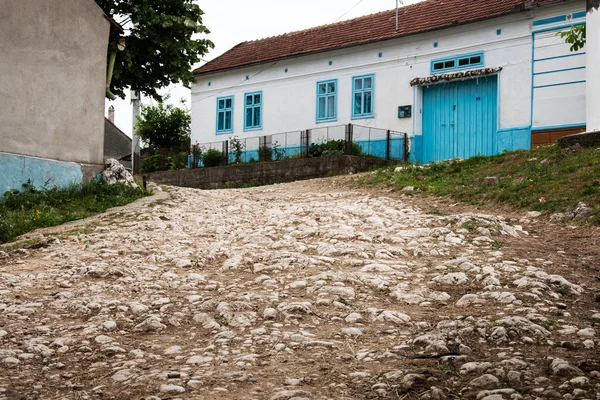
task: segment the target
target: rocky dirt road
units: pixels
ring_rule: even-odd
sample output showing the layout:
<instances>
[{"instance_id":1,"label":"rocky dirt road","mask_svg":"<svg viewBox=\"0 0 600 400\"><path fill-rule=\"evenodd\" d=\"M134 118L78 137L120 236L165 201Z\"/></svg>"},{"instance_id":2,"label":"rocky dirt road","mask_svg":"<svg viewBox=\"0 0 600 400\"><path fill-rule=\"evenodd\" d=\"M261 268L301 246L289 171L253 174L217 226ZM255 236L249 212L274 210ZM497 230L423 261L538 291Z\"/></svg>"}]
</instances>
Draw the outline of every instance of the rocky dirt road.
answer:
<instances>
[{"instance_id":1,"label":"rocky dirt road","mask_svg":"<svg viewBox=\"0 0 600 400\"><path fill-rule=\"evenodd\" d=\"M513 219L486 214L451 212L430 200L346 189L335 180L317 180L242 190L203 191L169 187L167 192L84 222L29 234L27 240L0 251L0 399L378 399L600 399L600 299L594 299L599 287L598 229L551 226L525 213Z\"/></svg>"}]
</instances>

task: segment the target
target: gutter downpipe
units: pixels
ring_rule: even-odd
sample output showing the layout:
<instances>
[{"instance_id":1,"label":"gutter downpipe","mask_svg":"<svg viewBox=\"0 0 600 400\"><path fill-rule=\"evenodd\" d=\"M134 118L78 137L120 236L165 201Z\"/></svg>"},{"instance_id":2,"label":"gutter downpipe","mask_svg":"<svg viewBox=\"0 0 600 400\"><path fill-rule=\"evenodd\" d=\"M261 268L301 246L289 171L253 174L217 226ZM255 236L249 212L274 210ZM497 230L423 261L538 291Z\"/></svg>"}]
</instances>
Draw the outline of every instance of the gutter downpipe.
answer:
<instances>
[{"instance_id":1,"label":"gutter downpipe","mask_svg":"<svg viewBox=\"0 0 600 400\"><path fill-rule=\"evenodd\" d=\"M117 53L125 49L125 44L126 38L120 38L113 42L109 45L111 50L110 55L107 73L106 90L106 97L111 100L116 99L116 96L110 91L110 87L112 80Z\"/></svg>"}]
</instances>

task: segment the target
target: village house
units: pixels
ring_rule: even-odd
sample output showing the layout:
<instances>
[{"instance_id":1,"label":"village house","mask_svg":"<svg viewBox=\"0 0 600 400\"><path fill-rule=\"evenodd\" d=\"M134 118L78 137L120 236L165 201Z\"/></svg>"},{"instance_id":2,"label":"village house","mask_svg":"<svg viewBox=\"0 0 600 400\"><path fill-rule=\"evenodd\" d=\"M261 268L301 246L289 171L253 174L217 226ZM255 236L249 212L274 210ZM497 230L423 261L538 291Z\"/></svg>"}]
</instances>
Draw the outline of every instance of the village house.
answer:
<instances>
[{"instance_id":1,"label":"village house","mask_svg":"<svg viewBox=\"0 0 600 400\"><path fill-rule=\"evenodd\" d=\"M211 143L227 140L232 137L248 138L348 124L409 133L411 160L426 162L500 153L505 150L526 149L586 129L586 50L573 52L558 34L572 26L586 23L586 4L584 0L427 0L395 10L386 11L346 21L239 44L224 54L194 71L197 80L192 89L192 142Z\"/></svg>"},{"instance_id":2,"label":"village house","mask_svg":"<svg viewBox=\"0 0 600 400\"><path fill-rule=\"evenodd\" d=\"M66 186L87 181L103 170L104 161L104 110L109 34L119 35L120 28L108 19L93 0L66 1L62 0L21 0L17 1L1 1L0 26L0 96L3 100L0 109L0 195L9 189L19 189L28 180L36 187Z\"/></svg>"}]
</instances>

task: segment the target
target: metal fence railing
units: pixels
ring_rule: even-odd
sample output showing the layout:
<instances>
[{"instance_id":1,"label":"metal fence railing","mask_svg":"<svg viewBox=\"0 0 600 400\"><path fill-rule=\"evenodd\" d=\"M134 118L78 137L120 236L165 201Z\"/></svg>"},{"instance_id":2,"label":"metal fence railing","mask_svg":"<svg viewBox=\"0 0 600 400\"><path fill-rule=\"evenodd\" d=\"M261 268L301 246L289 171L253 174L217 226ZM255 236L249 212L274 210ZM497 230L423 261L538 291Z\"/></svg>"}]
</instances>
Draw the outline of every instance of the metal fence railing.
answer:
<instances>
[{"instance_id":1,"label":"metal fence railing","mask_svg":"<svg viewBox=\"0 0 600 400\"><path fill-rule=\"evenodd\" d=\"M276 161L295 158L317 157L327 155L350 155L374 157L391 160L408 161L408 137L406 133L352 124L316 128L298 131L292 131L256 137L244 138L231 137L224 141L204 143L198 143L192 146L188 160L188 168L245 163Z\"/></svg>"}]
</instances>

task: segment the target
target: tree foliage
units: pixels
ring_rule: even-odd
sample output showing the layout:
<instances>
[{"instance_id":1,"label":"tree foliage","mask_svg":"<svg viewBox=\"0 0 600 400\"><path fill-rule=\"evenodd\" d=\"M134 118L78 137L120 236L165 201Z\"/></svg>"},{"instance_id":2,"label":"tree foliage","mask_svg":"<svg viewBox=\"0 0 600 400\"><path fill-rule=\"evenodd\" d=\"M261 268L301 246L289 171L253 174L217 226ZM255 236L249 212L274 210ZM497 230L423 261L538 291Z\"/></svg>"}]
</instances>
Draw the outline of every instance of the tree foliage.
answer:
<instances>
[{"instance_id":1,"label":"tree foliage","mask_svg":"<svg viewBox=\"0 0 600 400\"><path fill-rule=\"evenodd\" d=\"M126 87L160 100L157 90L170 84L181 82L187 86L194 81L192 66L215 45L207 38L194 38L194 36L211 33L202 23L203 10L191 0L95 0L108 16L118 21L129 21L123 24L128 28L126 49L118 54L110 90L120 97L124 97Z\"/></svg>"},{"instance_id":2,"label":"tree foliage","mask_svg":"<svg viewBox=\"0 0 600 400\"><path fill-rule=\"evenodd\" d=\"M585 46L586 42L586 24L572 26L568 31L558 33L565 42L571 45L570 50L573 52L577 51L581 49ZM586 0L586 7L588 12L592 12L600 7L600 0Z\"/></svg>"},{"instance_id":3,"label":"tree foliage","mask_svg":"<svg viewBox=\"0 0 600 400\"><path fill-rule=\"evenodd\" d=\"M569 30L558 33L564 41L570 45L570 50L573 52L577 51L581 49L585 46L586 40L586 24L572 26Z\"/></svg>"},{"instance_id":4,"label":"tree foliage","mask_svg":"<svg viewBox=\"0 0 600 400\"><path fill-rule=\"evenodd\" d=\"M136 124L137 133L144 142L152 149L159 149L188 146L190 141L191 130L190 126L191 122L191 114L185 109L177 107L170 104L159 103L155 106L147 106L143 108Z\"/></svg>"}]
</instances>

